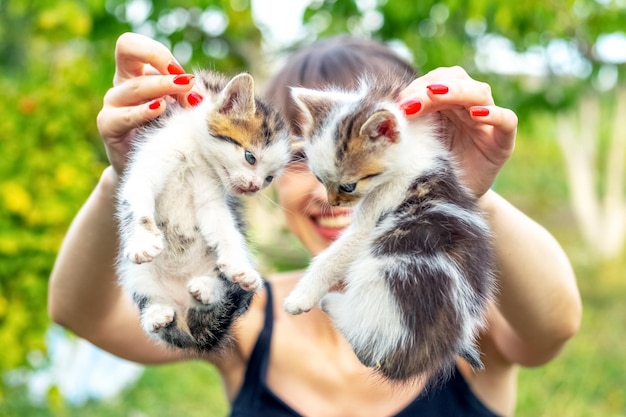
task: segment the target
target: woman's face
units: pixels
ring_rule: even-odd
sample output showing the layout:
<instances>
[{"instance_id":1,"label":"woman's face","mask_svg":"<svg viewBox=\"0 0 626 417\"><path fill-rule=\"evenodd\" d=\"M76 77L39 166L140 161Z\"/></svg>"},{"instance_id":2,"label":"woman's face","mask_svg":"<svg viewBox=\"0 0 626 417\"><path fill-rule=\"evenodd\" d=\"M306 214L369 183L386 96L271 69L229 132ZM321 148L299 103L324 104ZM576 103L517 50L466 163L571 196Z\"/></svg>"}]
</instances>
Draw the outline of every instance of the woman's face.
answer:
<instances>
[{"instance_id":1,"label":"woman's face","mask_svg":"<svg viewBox=\"0 0 626 417\"><path fill-rule=\"evenodd\" d=\"M309 171L306 162L299 161L290 163L283 173L277 180L276 184L278 192L279 203L283 209L289 231L295 234L313 256L317 255L331 244L350 223L351 208L336 208L328 205L326 191L322 184L318 182L313 174Z\"/></svg>"}]
</instances>

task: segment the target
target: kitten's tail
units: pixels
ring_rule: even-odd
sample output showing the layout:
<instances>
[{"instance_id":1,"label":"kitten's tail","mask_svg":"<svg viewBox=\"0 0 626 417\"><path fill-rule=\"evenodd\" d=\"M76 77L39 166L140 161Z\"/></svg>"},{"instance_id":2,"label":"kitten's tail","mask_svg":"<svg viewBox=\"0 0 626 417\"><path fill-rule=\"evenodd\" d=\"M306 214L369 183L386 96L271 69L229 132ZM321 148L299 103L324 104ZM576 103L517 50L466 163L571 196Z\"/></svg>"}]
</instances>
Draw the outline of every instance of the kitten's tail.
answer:
<instances>
[{"instance_id":1,"label":"kitten's tail","mask_svg":"<svg viewBox=\"0 0 626 417\"><path fill-rule=\"evenodd\" d=\"M199 307L195 306L190 308L187 313L187 323L191 335L195 341L195 349L205 352L210 351L219 351L228 343L232 326L235 320L247 311L255 292L245 291L238 285L221 276L226 286L226 292L223 299L208 306Z\"/></svg>"},{"instance_id":2,"label":"kitten's tail","mask_svg":"<svg viewBox=\"0 0 626 417\"><path fill-rule=\"evenodd\" d=\"M173 347L200 352L211 352L216 353L223 349L229 342L231 329L234 321L248 309L254 293L244 290L238 285L221 276L226 287L223 298L209 305L194 304L188 308L185 314L179 315L185 319L180 321L177 315L173 322L159 331L158 336L161 340Z\"/></svg>"}]
</instances>

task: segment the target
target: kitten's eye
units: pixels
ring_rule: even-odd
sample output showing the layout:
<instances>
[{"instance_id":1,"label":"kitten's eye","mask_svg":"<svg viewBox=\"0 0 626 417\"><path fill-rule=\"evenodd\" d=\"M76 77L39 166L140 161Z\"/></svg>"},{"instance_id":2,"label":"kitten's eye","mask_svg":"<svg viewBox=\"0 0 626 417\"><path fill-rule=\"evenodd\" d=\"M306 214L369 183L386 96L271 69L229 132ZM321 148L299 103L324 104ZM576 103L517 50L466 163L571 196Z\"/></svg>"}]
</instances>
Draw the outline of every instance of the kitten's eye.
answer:
<instances>
[{"instance_id":1,"label":"kitten's eye","mask_svg":"<svg viewBox=\"0 0 626 417\"><path fill-rule=\"evenodd\" d=\"M317 176L315 176L318 182L323 183L323 182L320 177L316 175Z\"/></svg>"},{"instance_id":2,"label":"kitten's eye","mask_svg":"<svg viewBox=\"0 0 626 417\"><path fill-rule=\"evenodd\" d=\"M217 139L233 144L237 146L241 147L241 144L231 137L225 135L221 135L216 133L212 133L211 131L211 135Z\"/></svg>"},{"instance_id":3,"label":"kitten's eye","mask_svg":"<svg viewBox=\"0 0 626 417\"><path fill-rule=\"evenodd\" d=\"M352 183L350 184L343 184L339 185L339 189L343 192L348 193L352 193L356 188L357 183Z\"/></svg>"},{"instance_id":4,"label":"kitten's eye","mask_svg":"<svg viewBox=\"0 0 626 417\"><path fill-rule=\"evenodd\" d=\"M271 181L272 181L274 177L270 175L271 176L267 176L265 179L265 180L267 183L271 183Z\"/></svg>"},{"instance_id":5,"label":"kitten's eye","mask_svg":"<svg viewBox=\"0 0 626 417\"><path fill-rule=\"evenodd\" d=\"M256 162L257 161L256 158L250 151L246 150L245 149L244 155L246 160L250 165L254 165Z\"/></svg>"}]
</instances>

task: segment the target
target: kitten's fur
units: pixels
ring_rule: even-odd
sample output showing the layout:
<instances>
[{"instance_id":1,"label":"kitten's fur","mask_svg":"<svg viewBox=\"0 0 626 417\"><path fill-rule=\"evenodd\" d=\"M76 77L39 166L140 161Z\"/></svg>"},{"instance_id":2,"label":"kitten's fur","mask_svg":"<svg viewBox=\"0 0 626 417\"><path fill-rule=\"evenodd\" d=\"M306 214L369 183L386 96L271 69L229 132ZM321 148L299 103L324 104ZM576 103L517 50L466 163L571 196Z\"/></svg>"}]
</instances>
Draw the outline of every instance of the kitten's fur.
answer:
<instances>
[{"instance_id":1,"label":"kitten's fur","mask_svg":"<svg viewBox=\"0 0 626 417\"><path fill-rule=\"evenodd\" d=\"M196 84L204 98L204 102L192 109L185 109L173 103L168 103L168 112L141 133L136 142L118 194L118 211L121 245L117 266L121 285L133 298L141 311L141 324L145 331L172 346L203 351L217 351L223 344L233 320L248 308L252 295L262 284L262 279L253 266L246 245L237 195L251 194L265 187L282 170L289 157L289 144L287 132L278 114L254 97L254 83L250 74L240 74L229 80L216 73L205 71L196 74Z\"/></svg>"},{"instance_id":2,"label":"kitten's fur","mask_svg":"<svg viewBox=\"0 0 626 417\"><path fill-rule=\"evenodd\" d=\"M305 152L311 170L326 187L330 204L339 206L356 204L351 225L330 247L315 258L299 283L283 304L287 312L297 314L308 311L318 302L349 342L362 364L375 368L386 378L397 380L444 375L453 367L456 355L463 357L475 368L482 368L481 356L475 345L476 334L483 325L483 316L494 289L492 250L488 227L471 193L460 183L452 157L438 138L436 122L429 116L407 120L393 99L412 79L391 81L389 77L363 77L358 91L292 89L292 95L300 110ZM344 293L328 291L342 280L346 283Z\"/></svg>"}]
</instances>

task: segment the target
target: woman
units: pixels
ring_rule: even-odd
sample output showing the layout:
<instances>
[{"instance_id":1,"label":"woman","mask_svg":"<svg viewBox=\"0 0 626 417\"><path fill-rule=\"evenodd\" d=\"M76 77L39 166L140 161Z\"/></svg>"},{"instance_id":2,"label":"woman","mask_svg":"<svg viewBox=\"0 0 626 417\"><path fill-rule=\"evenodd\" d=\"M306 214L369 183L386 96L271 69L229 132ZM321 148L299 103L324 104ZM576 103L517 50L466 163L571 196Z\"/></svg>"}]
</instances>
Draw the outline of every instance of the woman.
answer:
<instances>
[{"instance_id":1,"label":"woman","mask_svg":"<svg viewBox=\"0 0 626 417\"><path fill-rule=\"evenodd\" d=\"M219 370L235 416L390 416L433 415L486 416L514 414L517 367L542 365L552 359L578 328L582 309L570 263L558 243L542 228L490 189L495 177L513 150L517 124L515 113L495 105L488 86L472 79L460 68L440 68L416 79L398 98L408 117L439 111L450 147L461 163L465 180L486 213L495 237L499 292L497 303L490 308L487 329L480 335L479 344L485 369L475 374L460 358L452 377L439 389L426 392L420 383L399 388L375 377L356 358L351 349L319 308L295 317L284 313L282 303L302 274L300 270L268 277L271 285L256 295L249 310L239 321L233 332L235 345L222 356L206 356ZM167 105L165 97L176 96L182 103L197 104L202 98L192 91L192 83L163 44L135 34L123 34L117 42L115 83L106 95L97 123L112 163L74 221L62 246L50 281L49 308L52 319L104 349L123 358L149 364L184 360L184 352L163 348L148 338L140 328L137 309L118 287L113 262L117 246L114 219L114 193L136 127L161 114ZM381 44L342 37L316 43L294 55L270 83L268 93L297 133L286 86L318 87L329 82L348 87L362 70L414 71L410 66ZM347 210L329 207L325 191L302 162L293 162L276 182L280 202L290 231L296 235L313 256L324 250L349 222Z\"/></svg>"}]
</instances>

